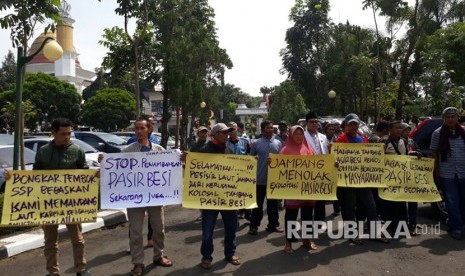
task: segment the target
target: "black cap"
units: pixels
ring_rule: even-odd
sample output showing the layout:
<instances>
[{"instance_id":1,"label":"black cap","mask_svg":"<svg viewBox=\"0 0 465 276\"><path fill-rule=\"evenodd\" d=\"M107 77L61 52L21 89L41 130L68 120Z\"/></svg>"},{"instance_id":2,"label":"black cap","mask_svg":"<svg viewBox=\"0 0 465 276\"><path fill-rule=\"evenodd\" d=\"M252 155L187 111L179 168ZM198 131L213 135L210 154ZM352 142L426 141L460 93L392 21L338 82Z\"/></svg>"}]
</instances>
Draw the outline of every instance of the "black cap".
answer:
<instances>
[{"instance_id":1,"label":"black cap","mask_svg":"<svg viewBox=\"0 0 465 276\"><path fill-rule=\"evenodd\" d=\"M306 121L307 121L311 119L318 119L317 113L315 112L310 112L306 114Z\"/></svg>"}]
</instances>

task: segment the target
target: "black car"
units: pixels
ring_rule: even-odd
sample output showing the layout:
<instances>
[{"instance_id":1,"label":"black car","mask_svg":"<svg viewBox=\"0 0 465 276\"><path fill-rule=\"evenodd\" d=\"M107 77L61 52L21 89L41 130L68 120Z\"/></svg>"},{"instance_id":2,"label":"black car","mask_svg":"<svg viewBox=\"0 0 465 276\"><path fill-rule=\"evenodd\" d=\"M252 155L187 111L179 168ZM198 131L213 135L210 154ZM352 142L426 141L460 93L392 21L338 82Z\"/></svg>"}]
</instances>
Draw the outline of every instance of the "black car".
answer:
<instances>
[{"instance_id":1,"label":"black car","mask_svg":"<svg viewBox=\"0 0 465 276\"><path fill-rule=\"evenodd\" d=\"M116 153L121 151L127 144L126 140L116 135L108 133L101 132L81 131L75 131L74 134L75 138L83 141L87 143L98 150L107 153Z\"/></svg>"},{"instance_id":2,"label":"black car","mask_svg":"<svg viewBox=\"0 0 465 276\"><path fill-rule=\"evenodd\" d=\"M443 118L425 118L410 134L410 138L413 139L417 147L416 151L418 151L425 157L432 157L432 151L430 150L431 138L433 132L443 124ZM444 200L440 202L432 202L431 205L432 207L437 213L440 218L447 218L447 213L445 204ZM442 190L442 184L435 182L436 185L442 197L444 198Z\"/></svg>"}]
</instances>

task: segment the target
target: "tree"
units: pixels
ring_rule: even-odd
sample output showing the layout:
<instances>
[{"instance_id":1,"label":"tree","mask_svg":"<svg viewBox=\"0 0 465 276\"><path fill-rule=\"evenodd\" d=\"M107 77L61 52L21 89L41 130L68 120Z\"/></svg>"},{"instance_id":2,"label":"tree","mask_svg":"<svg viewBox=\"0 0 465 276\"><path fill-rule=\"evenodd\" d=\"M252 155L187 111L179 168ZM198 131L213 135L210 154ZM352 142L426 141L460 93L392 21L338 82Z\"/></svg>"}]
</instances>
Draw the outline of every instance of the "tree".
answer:
<instances>
[{"instance_id":1,"label":"tree","mask_svg":"<svg viewBox=\"0 0 465 276\"><path fill-rule=\"evenodd\" d=\"M127 127L130 123L130 120L136 116L136 110L135 97L130 92L120 89L110 88L106 88L99 91L92 97L87 100L84 104L81 111L82 121L86 124L97 128L107 132L116 131L119 129Z\"/></svg>"},{"instance_id":2,"label":"tree","mask_svg":"<svg viewBox=\"0 0 465 276\"><path fill-rule=\"evenodd\" d=\"M14 85L16 76L16 63L15 58L12 51L9 50L4 60L0 69L0 93L4 92L4 91L12 89Z\"/></svg>"},{"instance_id":3,"label":"tree","mask_svg":"<svg viewBox=\"0 0 465 276\"><path fill-rule=\"evenodd\" d=\"M274 122L278 122L284 120L292 124L296 123L299 119L305 116L308 111L305 105L304 100L297 86L291 80L286 80L279 85L274 88L271 97L271 104L270 111L267 117Z\"/></svg>"},{"instance_id":4,"label":"tree","mask_svg":"<svg viewBox=\"0 0 465 276\"><path fill-rule=\"evenodd\" d=\"M78 120L78 116L82 99L74 86L65 81L62 81L53 76L43 73L27 74L25 79L23 100L30 103L22 105L26 107L32 107L37 112L31 112L24 109L25 117L25 124L32 132L37 127L37 123L44 122L47 126L54 119L60 117L65 117L70 119L75 122ZM0 94L0 106L4 106L9 102L14 103L14 92L11 90ZM15 109L9 111L11 112Z\"/></svg>"}]
</instances>

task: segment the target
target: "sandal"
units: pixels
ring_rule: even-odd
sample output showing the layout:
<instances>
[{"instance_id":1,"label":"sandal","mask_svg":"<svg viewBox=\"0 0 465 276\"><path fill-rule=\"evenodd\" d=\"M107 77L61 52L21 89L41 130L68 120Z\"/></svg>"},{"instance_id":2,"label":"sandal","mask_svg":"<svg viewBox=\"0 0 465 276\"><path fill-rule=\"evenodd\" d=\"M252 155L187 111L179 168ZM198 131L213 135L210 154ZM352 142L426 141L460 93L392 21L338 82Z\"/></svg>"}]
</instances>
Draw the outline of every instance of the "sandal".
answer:
<instances>
[{"instance_id":1,"label":"sandal","mask_svg":"<svg viewBox=\"0 0 465 276\"><path fill-rule=\"evenodd\" d=\"M173 265L172 261L170 261L166 256L162 256L156 260L153 260L153 264L162 266L163 267L171 267Z\"/></svg>"},{"instance_id":2,"label":"sandal","mask_svg":"<svg viewBox=\"0 0 465 276\"><path fill-rule=\"evenodd\" d=\"M363 245L363 241L362 240L358 238L353 238L355 239L350 239L350 242L354 243L356 245Z\"/></svg>"},{"instance_id":3,"label":"sandal","mask_svg":"<svg viewBox=\"0 0 465 276\"><path fill-rule=\"evenodd\" d=\"M212 264L212 260L208 259L202 259L200 265L203 269L211 269L212 265L211 262Z\"/></svg>"},{"instance_id":4,"label":"sandal","mask_svg":"<svg viewBox=\"0 0 465 276\"><path fill-rule=\"evenodd\" d=\"M317 250L318 248L318 246L313 242L309 240L304 240L303 242L303 246L308 249L311 250Z\"/></svg>"},{"instance_id":5,"label":"sandal","mask_svg":"<svg viewBox=\"0 0 465 276\"><path fill-rule=\"evenodd\" d=\"M233 256L229 258L225 258L226 261L234 265L240 265L241 263L240 259L236 256Z\"/></svg>"},{"instance_id":6,"label":"sandal","mask_svg":"<svg viewBox=\"0 0 465 276\"><path fill-rule=\"evenodd\" d=\"M251 235L258 235L258 229L256 228L251 227L249 230L248 234Z\"/></svg>"},{"instance_id":7,"label":"sandal","mask_svg":"<svg viewBox=\"0 0 465 276\"><path fill-rule=\"evenodd\" d=\"M286 243L286 244L283 251L288 254L290 254L294 253L294 251L292 247L292 244L287 242Z\"/></svg>"},{"instance_id":8,"label":"sandal","mask_svg":"<svg viewBox=\"0 0 465 276\"><path fill-rule=\"evenodd\" d=\"M142 264L135 264L133 269L132 269L130 273L131 273L131 276L142 276L144 271L144 265Z\"/></svg>"}]
</instances>

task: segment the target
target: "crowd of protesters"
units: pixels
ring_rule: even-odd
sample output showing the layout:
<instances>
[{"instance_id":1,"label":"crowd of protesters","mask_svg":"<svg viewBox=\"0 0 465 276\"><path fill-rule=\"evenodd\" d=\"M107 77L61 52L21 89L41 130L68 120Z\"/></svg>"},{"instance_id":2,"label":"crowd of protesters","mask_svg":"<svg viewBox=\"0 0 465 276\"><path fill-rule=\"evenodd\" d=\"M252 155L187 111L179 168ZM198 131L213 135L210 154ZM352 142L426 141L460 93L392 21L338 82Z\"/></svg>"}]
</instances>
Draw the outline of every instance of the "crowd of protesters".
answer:
<instances>
[{"instance_id":1,"label":"crowd of protesters","mask_svg":"<svg viewBox=\"0 0 465 276\"><path fill-rule=\"evenodd\" d=\"M326 221L326 202L310 200L284 200L284 229L279 224L279 200L266 198L269 157L270 153L276 154L309 155L329 154L333 143L384 143L385 154L406 155L419 155L409 134L412 129L408 123L397 120L378 122L372 134L367 137L358 130L361 122L356 114L350 113L341 121L334 119L322 123L315 112L311 112L306 115L305 126L297 125L289 125L283 121L278 124L279 133L274 133L273 122L266 120L261 123L261 137L252 142L244 132L244 124L239 122L217 123L210 129L203 126L196 129L197 140L189 151L203 153L248 155L257 157L256 198L258 207L251 210L201 210L201 216L196 220L201 221L202 239L200 248L201 258L200 266L205 269L212 268L213 252L213 234L219 213L224 223L224 259L232 265L240 265L241 261L236 254L236 232L240 219L245 218L249 224L248 235L257 236L264 216L263 208L266 201L267 222L265 230L269 232L285 233L285 243L284 252L290 254L294 252L293 244L299 240L289 233L287 222L297 220L300 213L300 221ZM434 179L442 184L447 210L449 215L450 237L462 240L465 228L465 130L459 123L459 111L453 107L447 107L442 114L444 124L433 133L430 148L435 161ZM399 222L405 222L408 226L411 234L415 236L417 203L411 202L395 202L383 200L379 197L376 188L360 188L338 187L337 192L338 200L333 203L335 217L342 213L342 221L366 221L368 228L373 221L392 221L390 231L394 231ZM153 264L163 266L170 266L174 264L164 255L164 215L163 206L128 208L130 250L133 267L131 275L144 275L144 257L142 227L144 217L148 214L150 232L148 238L153 251ZM70 141L72 125L68 119L57 119L52 124L53 140L37 152L34 169L86 169L84 153ZM136 140L124 149L124 152L143 152L164 150L151 135L154 123L147 117L141 117L135 121ZM45 254L49 275L59 275L60 271L57 260L57 225L43 226L45 238ZM70 224L69 227L75 259L75 270L77 275L90 275L84 255L84 240L82 236L80 224ZM317 241L303 238L302 245L310 250L318 250ZM350 240L357 245L362 245L363 241L357 237ZM389 244L389 240L382 236L375 239L380 242ZM47 158L56 151L64 153L54 158ZM6 179L11 177L6 170L4 174ZM65 151L73 154L65 155Z\"/></svg>"}]
</instances>

